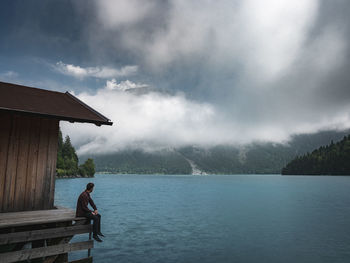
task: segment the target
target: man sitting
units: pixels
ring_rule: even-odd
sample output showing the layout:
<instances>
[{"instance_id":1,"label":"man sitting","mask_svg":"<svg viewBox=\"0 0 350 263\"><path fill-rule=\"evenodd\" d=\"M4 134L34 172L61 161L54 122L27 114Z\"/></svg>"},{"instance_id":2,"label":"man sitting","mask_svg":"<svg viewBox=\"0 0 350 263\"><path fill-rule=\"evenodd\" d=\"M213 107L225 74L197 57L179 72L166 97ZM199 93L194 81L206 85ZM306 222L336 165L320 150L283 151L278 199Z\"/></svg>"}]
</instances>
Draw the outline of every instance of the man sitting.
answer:
<instances>
[{"instance_id":1,"label":"man sitting","mask_svg":"<svg viewBox=\"0 0 350 263\"><path fill-rule=\"evenodd\" d=\"M104 236L101 232L101 216L98 212L97 208L89 194L94 190L94 184L92 183L88 183L86 187L86 190L81 193L77 201L76 214L77 217L85 217L91 220L93 220L93 237L96 241L101 242L103 242L102 241L99 236L105 237ZM88 208L89 203L94 210L93 211Z\"/></svg>"}]
</instances>

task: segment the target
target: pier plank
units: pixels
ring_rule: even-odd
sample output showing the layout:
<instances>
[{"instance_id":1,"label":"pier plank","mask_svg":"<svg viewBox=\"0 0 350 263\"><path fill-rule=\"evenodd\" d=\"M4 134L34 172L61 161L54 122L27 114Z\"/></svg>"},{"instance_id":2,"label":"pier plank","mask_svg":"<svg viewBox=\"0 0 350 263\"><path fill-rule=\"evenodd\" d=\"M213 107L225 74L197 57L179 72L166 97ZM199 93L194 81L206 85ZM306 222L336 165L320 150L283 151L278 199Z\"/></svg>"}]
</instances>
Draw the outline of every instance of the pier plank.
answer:
<instances>
[{"instance_id":1,"label":"pier plank","mask_svg":"<svg viewBox=\"0 0 350 263\"><path fill-rule=\"evenodd\" d=\"M48 229L19 232L4 234L0 234L0 245L10 244L15 243L22 242L26 242L45 239L62 237L71 236L78 234L90 233L92 225L81 225L65 227L52 228Z\"/></svg>"},{"instance_id":2,"label":"pier plank","mask_svg":"<svg viewBox=\"0 0 350 263\"><path fill-rule=\"evenodd\" d=\"M70 209L52 209L48 210L44 210L28 211L18 212L0 213L0 228L4 228L21 226L39 224L58 222L62 222L73 221L76 219L75 215L75 211Z\"/></svg>"},{"instance_id":3,"label":"pier plank","mask_svg":"<svg viewBox=\"0 0 350 263\"><path fill-rule=\"evenodd\" d=\"M83 250L93 248L93 240L88 240L90 241L76 242L78 243L63 244L31 249L12 252L2 253L1 256L1 263L9 263L13 262L22 261L38 258L49 256L66 253L79 250Z\"/></svg>"}]
</instances>

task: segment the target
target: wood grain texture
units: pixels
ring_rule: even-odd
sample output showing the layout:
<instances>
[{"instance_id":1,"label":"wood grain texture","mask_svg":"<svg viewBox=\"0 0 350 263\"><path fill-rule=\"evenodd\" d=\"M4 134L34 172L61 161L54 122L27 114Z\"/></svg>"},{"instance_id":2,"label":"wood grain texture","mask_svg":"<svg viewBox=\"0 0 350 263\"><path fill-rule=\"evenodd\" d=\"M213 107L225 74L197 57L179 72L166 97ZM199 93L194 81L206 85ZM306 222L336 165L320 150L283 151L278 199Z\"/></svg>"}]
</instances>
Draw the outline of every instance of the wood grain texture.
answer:
<instances>
[{"instance_id":1,"label":"wood grain texture","mask_svg":"<svg viewBox=\"0 0 350 263\"><path fill-rule=\"evenodd\" d=\"M19 120L18 122L19 116L17 115L12 115L12 119L11 130L9 141L8 153L6 169L5 185L4 192L4 201L3 205L4 211L15 211L14 207L15 191L15 187L17 171L17 164L19 144L20 137Z\"/></svg>"},{"instance_id":2,"label":"wood grain texture","mask_svg":"<svg viewBox=\"0 0 350 263\"><path fill-rule=\"evenodd\" d=\"M30 118L19 118L18 128L20 133L19 146L17 162L16 181L15 180L14 210L24 210L25 206L25 198L26 180L28 160L29 142L29 138L30 122L31 122Z\"/></svg>"},{"instance_id":3,"label":"wood grain texture","mask_svg":"<svg viewBox=\"0 0 350 263\"><path fill-rule=\"evenodd\" d=\"M81 225L65 227L52 228L48 229L19 232L4 234L0 234L0 245L17 243L20 242L27 242L36 240L49 239L53 238L73 236L74 235L79 234L90 233L92 225L90 224L88 225Z\"/></svg>"},{"instance_id":4,"label":"wood grain texture","mask_svg":"<svg viewBox=\"0 0 350 263\"><path fill-rule=\"evenodd\" d=\"M25 210L30 210L34 209L35 199L36 176L37 170L38 158L39 146L40 132L40 128L41 118L31 118L31 126L29 132L29 141L28 162L26 178L25 201Z\"/></svg>"},{"instance_id":5,"label":"wood grain texture","mask_svg":"<svg viewBox=\"0 0 350 263\"><path fill-rule=\"evenodd\" d=\"M0 143L0 212L26 211L31 210L49 209L53 208L54 202L54 194L57 152L57 147L59 124L59 120L46 118L8 113L1 112Z\"/></svg>"},{"instance_id":6,"label":"wood grain texture","mask_svg":"<svg viewBox=\"0 0 350 263\"><path fill-rule=\"evenodd\" d=\"M61 254L74 251L88 249L93 247L93 242L92 240L86 241L68 244L64 244L56 245L45 247L36 248L5 253L1 253L1 262L6 263L29 260L36 258L44 257L54 255Z\"/></svg>"},{"instance_id":7,"label":"wood grain texture","mask_svg":"<svg viewBox=\"0 0 350 263\"><path fill-rule=\"evenodd\" d=\"M6 171L8 155L9 140L11 129L11 117L9 114L5 114L2 112L0 112L0 120L1 124L0 133L0 212L3 212L4 196L5 187Z\"/></svg>"},{"instance_id":8,"label":"wood grain texture","mask_svg":"<svg viewBox=\"0 0 350 263\"><path fill-rule=\"evenodd\" d=\"M0 213L0 229L12 227L41 224L49 223L54 222L61 222L74 221L78 218L75 217L75 211L71 209L52 209L48 210L44 210L28 211L16 212Z\"/></svg>"},{"instance_id":9,"label":"wood grain texture","mask_svg":"<svg viewBox=\"0 0 350 263\"><path fill-rule=\"evenodd\" d=\"M45 187L45 194L44 192L45 199L47 195L47 200L44 204L44 209L49 209L53 208L54 204L55 181L56 169L57 153L58 143L59 121L57 120L52 119L50 122L49 131L48 153L47 170L47 177Z\"/></svg>"},{"instance_id":10,"label":"wood grain texture","mask_svg":"<svg viewBox=\"0 0 350 263\"><path fill-rule=\"evenodd\" d=\"M46 177L47 158L48 150L48 143L49 135L48 137L49 125L49 120L45 119L41 119L40 132L39 144L39 148L37 164L37 170L35 183L36 183L35 187L35 191L34 210L43 208L44 200L44 188Z\"/></svg>"}]
</instances>

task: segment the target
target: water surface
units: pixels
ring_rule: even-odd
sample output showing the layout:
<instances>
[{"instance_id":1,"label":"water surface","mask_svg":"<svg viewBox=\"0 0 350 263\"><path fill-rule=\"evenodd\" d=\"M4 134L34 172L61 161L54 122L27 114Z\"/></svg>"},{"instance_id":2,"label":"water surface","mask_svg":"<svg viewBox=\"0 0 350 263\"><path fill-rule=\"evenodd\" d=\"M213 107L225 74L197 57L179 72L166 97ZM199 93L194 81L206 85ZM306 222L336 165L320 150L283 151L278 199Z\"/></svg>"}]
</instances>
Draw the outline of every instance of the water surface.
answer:
<instances>
[{"instance_id":1,"label":"water surface","mask_svg":"<svg viewBox=\"0 0 350 263\"><path fill-rule=\"evenodd\" d=\"M118 175L117 175L99 175L91 179L56 179L56 188L55 201L57 205L75 208L77 198L88 182L95 182L95 189L92 196L102 216L102 230L105 236L103 244L95 242L95 247L92 251L94 262L245 262L292 262L320 263L325 262L350 262L350 177L292 176L267 175L203 176ZM72 254L72 260L78 256L86 256L86 252Z\"/></svg>"}]
</instances>

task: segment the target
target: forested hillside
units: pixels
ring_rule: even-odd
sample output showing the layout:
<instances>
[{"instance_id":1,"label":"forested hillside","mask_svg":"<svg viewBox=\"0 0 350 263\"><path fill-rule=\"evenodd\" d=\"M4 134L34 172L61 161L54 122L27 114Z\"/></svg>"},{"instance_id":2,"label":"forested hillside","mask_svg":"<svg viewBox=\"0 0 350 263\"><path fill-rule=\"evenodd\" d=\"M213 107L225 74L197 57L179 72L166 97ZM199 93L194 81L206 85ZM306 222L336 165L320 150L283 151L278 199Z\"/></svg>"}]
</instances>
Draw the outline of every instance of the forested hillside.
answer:
<instances>
[{"instance_id":1,"label":"forested hillside","mask_svg":"<svg viewBox=\"0 0 350 263\"><path fill-rule=\"evenodd\" d=\"M93 160L88 158L83 165L78 166L79 160L74 147L72 146L70 138L67 134L64 141L63 140L61 131L59 131L58 144L57 160L56 171L56 175L59 177L79 177L77 176L86 177L93 177L95 173L95 166Z\"/></svg>"},{"instance_id":2,"label":"forested hillside","mask_svg":"<svg viewBox=\"0 0 350 263\"><path fill-rule=\"evenodd\" d=\"M130 150L128 151L118 152L113 154L101 155L93 155L96 165L96 170L100 172L129 174L189 174L192 172L190 164L184 159L182 155L173 151L146 152L141 150ZM87 159L85 155L82 159Z\"/></svg>"},{"instance_id":3,"label":"forested hillside","mask_svg":"<svg viewBox=\"0 0 350 263\"><path fill-rule=\"evenodd\" d=\"M295 158L282 169L282 174L289 175L350 175L350 135L346 136L340 141L336 143L332 142L326 146L322 146L316 150L311 153L306 154Z\"/></svg>"},{"instance_id":4,"label":"forested hillside","mask_svg":"<svg viewBox=\"0 0 350 263\"><path fill-rule=\"evenodd\" d=\"M125 150L110 154L98 155L89 155L81 156L82 161L93 157L96 164L96 168L97 172L143 174L189 174L193 171L188 160L192 161L198 168L205 173L216 174L251 174L255 173L259 174L280 173L282 168L289 162L297 156L311 151L314 149L331 142L339 140L350 131L325 131L314 134L306 134L294 136L288 144L256 143L239 147L229 146L218 146L209 148L205 148L192 146L151 152L147 152L140 150Z\"/></svg>"}]
</instances>

